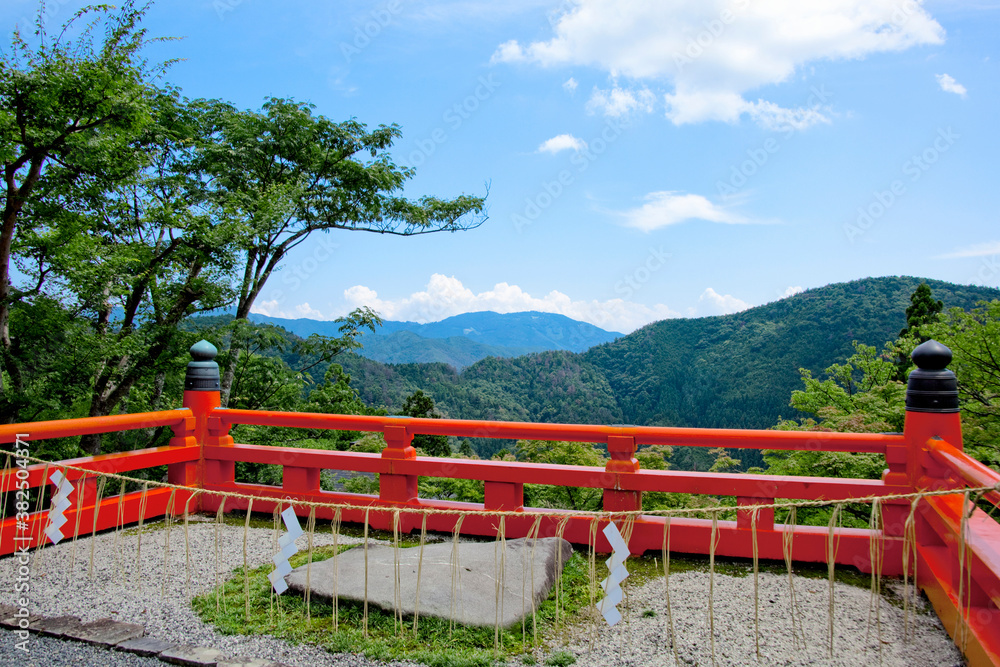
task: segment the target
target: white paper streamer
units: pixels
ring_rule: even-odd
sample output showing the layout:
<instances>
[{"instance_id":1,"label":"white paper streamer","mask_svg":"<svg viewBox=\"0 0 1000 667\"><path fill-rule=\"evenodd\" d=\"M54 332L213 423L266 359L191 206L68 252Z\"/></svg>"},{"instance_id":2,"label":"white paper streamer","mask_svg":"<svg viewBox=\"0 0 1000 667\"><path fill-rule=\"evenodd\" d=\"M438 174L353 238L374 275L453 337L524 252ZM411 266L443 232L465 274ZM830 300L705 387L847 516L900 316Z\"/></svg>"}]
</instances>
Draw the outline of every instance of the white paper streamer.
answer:
<instances>
[{"instance_id":1,"label":"white paper streamer","mask_svg":"<svg viewBox=\"0 0 1000 667\"><path fill-rule=\"evenodd\" d=\"M604 617L609 626L615 626L622 618L617 606L622 602L623 594L620 585L628 576L628 572L624 565L625 560L629 557L630 552L615 523L611 523L602 531L612 547L612 556L605 562L610 572L609 576L599 584L605 593L605 597L594 606Z\"/></svg>"},{"instance_id":2,"label":"white paper streamer","mask_svg":"<svg viewBox=\"0 0 1000 667\"><path fill-rule=\"evenodd\" d=\"M276 567L268 576L276 593L280 595L288 589L284 577L291 573L292 569L288 559L298 551L295 542L303 533L293 507L289 507L281 513L285 527L288 532L279 539L280 551L272 557Z\"/></svg>"},{"instance_id":3,"label":"white paper streamer","mask_svg":"<svg viewBox=\"0 0 1000 667\"><path fill-rule=\"evenodd\" d=\"M64 513L71 505L69 497L74 491L74 486L64 476L61 471L57 470L50 475L50 481L56 486L57 492L52 498L52 505L48 517L49 524L45 532L53 544L59 543L64 536L61 531L62 527L68 520Z\"/></svg>"}]
</instances>

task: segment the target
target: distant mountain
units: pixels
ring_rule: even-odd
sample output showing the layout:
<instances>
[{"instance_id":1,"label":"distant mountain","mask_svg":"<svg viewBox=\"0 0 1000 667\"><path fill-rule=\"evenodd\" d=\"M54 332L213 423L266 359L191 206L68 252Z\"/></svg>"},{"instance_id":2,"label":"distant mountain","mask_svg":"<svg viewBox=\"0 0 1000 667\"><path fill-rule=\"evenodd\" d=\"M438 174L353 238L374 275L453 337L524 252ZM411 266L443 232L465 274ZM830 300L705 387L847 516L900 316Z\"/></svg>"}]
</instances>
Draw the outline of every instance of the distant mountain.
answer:
<instances>
[{"instance_id":1,"label":"distant mountain","mask_svg":"<svg viewBox=\"0 0 1000 667\"><path fill-rule=\"evenodd\" d=\"M911 277L885 277L859 280L812 289L781 300L725 316L660 321L579 354L559 350L508 359L483 359L458 372L441 364L409 364L389 366L347 355L341 361L366 402L398 408L407 394L419 388L430 393L444 415L455 418L736 428L770 428L780 417L798 416L789 405L791 391L801 388L799 368L809 368L815 375L852 354L852 340L881 348L903 328L910 295L923 279ZM934 294L947 307L971 308L980 300L1000 299L1000 289L960 285L926 279ZM690 469L706 468L705 452L675 452L675 466ZM746 465L760 464L748 452L733 452ZM479 455L488 455L502 444L492 443Z\"/></svg>"},{"instance_id":2,"label":"distant mountain","mask_svg":"<svg viewBox=\"0 0 1000 667\"><path fill-rule=\"evenodd\" d=\"M443 363L460 370L486 357L514 357L538 351L528 347L506 347L481 343L464 336L454 336L443 338L426 338L408 330L399 330L387 336L367 334L362 337L363 348L357 352L367 358L389 364L414 363Z\"/></svg>"},{"instance_id":3,"label":"distant mountain","mask_svg":"<svg viewBox=\"0 0 1000 667\"><path fill-rule=\"evenodd\" d=\"M411 322L385 321L376 333L366 333L361 339L363 347L359 352L362 356L386 363L442 362L459 370L489 356L513 357L533 352L560 350L579 352L619 338L622 334L606 331L590 324L552 313L528 312L501 314L487 311L457 315L438 322L423 324ZM285 319L253 314L250 320L278 325L303 338L315 333L332 336L338 335L338 326L335 322L306 319Z\"/></svg>"}]
</instances>

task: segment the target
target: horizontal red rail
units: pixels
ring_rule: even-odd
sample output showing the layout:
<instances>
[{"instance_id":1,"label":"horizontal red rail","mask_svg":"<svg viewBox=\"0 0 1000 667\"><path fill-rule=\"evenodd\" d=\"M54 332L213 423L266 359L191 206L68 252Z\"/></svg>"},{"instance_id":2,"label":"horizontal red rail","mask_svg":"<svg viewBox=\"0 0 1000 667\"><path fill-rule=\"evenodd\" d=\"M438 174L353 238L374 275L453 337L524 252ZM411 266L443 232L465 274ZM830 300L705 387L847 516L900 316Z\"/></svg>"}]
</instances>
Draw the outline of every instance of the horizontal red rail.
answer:
<instances>
[{"instance_id":1,"label":"horizontal red rail","mask_svg":"<svg viewBox=\"0 0 1000 667\"><path fill-rule=\"evenodd\" d=\"M905 492L909 489L889 487L879 480L873 480L715 473L642 469L635 473L611 473L600 467L426 457L404 460L382 458L378 454L237 444L232 446L209 446L205 448L205 459L282 465L287 466L373 473L455 478L501 482L601 488L629 491L651 491L768 498L825 499L845 499Z\"/></svg>"},{"instance_id":2,"label":"horizontal red rail","mask_svg":"<svg viewBox=\"0 0 1000 667\"><path fill-rule=\"evenodd\" d=\"M177 491L167 488L156 488L145 491L136 491L120 496L116 495L103 498L98 509L98 518L95 528L94 516L95 506L93 501L79 510L75 502L64 512L68 520L63 527L64 536L69 537L79 524L79 531L81 536L138 522L140 518L140 507L146 510L141 518L147 521L164 516L169 508L171 515L183 514L191 493L187 491ZM48 522L48 511L30 513L22 526L13 516L0 521L0 554L9 554L22 547L36 548L40 542L49 543L43 532ZM173 502L169 501L173 494Z\"/></svg>"},{"instance_id":3,"label":"horizontal red rail","mask_svg":"<svg viewBox=\"0 0 1000 667\"><path fill-rule=\"evenodd\" d=\"M188 408L181 409L133 414L117 415L36 422L22 424L0 425L0 443L12 443L20 434L22 440L27 441L101 433L105 433L154 427L180 425L186 418L193 418L193 412Z\"/></svg>"},{"instance_id":4,"label":"horizontal red rail","mask_svg":"<svg viewBox=\"0 0 1000 667\"><path fill-rule=\"evenodd\" d=\"M47 468L49 474L65 466L70 466L100 473L121 473L169 464L197 461L201 455L201 448L195 444L191 446L167 446L66 460L50 464L34 464L27 467L29 489L44 484L43 477ZM0 490L10 490L18 471L17 467L0 470ZM74 482L85 474L75 470L66 470L65 477Z\"/></svg>"},{"instance_id":5,"label":"horizontal red rail","mask_svg":"<svg viewBox=\"0 0 1000 667\"><path fill-rule=\"evenodd\" d=\"M254 496L253 512L271 512L280 502L284 507L293 506L300 516L309 515L309 509L295 502L344 503L358 508L342 510L341 520L361 524L367 519L373 527L392 531L393 511L401 505L381 501L375 496L319 491L298 494L287 489L251 484L206 484L207 489ZM765 526L762 521L757 532L757 554L762 559L780 560L784 558L783 545L785 531L791 529L795 535L793 555L798 562L825 562L829 532L827 526ZM571 511L525 508L523 512L505 519L505 535L509 538L526 536L540 514L546 515L540 520L539 537L555 536L558 525L566 518L564 538L578 545L590 544L592 517L576 515ZM460 513L482 511L482 505L460 502L421 499L405 506L442 510L454 510L455 514L430 513L426 515L401 513L399 529L403 532L419 531L424 518L428 530L446 532L453 530ZM673 517L670 524L670 546L673 553L707 553L712 534L712 520ZM837 564L856 566L863 571L870 571L870 541L873 533L867 529L837 528L838 539L834 557ZM742 528L735 521L717 521L717 556L751 558L754 552L752 531ZM629 545L633 555L649 551L658 554L664 541L665 521L663 517L641 516L634 524ZM463 519L462 533L496 537L498 520L495 516L470 514ZM901 575L901 540L884 540L885 553L882 572L887 575ZM226 510L247 510L248 502L245 498L231 497L226 499ZM206 495L203 499L207 511L215 511L222 501L221 497ZM334 509L316 508L316 519L327 520L334 518ZM604 552L611 551L607 541L598 530L596 549Z\"/></svg>"},{"instance_id":6,"label":"horizontal red rail","mask_svg":"<svg viewBox=\"0 0 1000 667\"><path fill-rule=\"evenodd\" d=\"M973 459L944 440L936 440L932 439L926 443L930 456L938 463L951 470L972 487L994 486L1000 483L1000 474L979 462ZM990 491L984 494L984 498L996 506L1000 507L1000 493Z\"/></svg>"},{"instance_id":7,"label":"horizontal red rail","mask_svg":"<svg viewBox=\"0 0 1000 667\"><path fill-rule=\"evenodd\" d=\"M607 443L609 435L633 437L637 445L664 445L789 450L806 450L875 453L885 454L887 446L904 444L903 436L898 434L865 434L830 432L766 431L739 429L709 429L693 428L552 424L471 420L413 418L240 410L215 408L209 416L218 418L226 426L237 424L377 432L384 432L386 427L405 427L410 434L417 434L512 439L562 440L577 442Z\"/></svg>"}]
</instances>

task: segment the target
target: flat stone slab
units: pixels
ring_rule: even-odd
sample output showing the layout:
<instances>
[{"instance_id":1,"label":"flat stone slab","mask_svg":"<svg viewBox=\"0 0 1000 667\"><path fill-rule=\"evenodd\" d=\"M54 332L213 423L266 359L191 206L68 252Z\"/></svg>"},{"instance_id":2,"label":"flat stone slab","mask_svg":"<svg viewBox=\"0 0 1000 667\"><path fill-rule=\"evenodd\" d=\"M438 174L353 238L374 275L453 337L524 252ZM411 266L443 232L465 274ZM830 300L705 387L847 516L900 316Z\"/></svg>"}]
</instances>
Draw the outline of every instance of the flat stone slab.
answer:
<instances>
[{"instance_id":1,"label":"flat stone slab","mask_svg":"<svg viewBox=\"0 0 1000 667\"><path fill-rule=\"evenodd\" d=\"M497 590L500 555L499 547L494 543L463 542L459 544L459 566L455 582L456 594L452 601L453 563L451 542L424 545L420 581L419 614L454 620L465 625L507 627L532 614L532 608L545 599L573 551L570 542L554 537L531 540L524 538L507 540L504 554L503 589ZM333 595L336 571L336 592L339 598L361 602L365 600L365 556L363 547L355 547L334 558L312 564L310 579L311 597L330 601ZM387 611L394 611L396 603L394 548L380 545L368 547L367 603ZM417 575L421 548L399 548L399 592L400 610L404 616L412 616L417 608ZM304 595L307 565L302 565L287 576L286 581L293 591ZM561 560L557 559L557 544L562 540Z\"/></svg>"},{"instance_id":2,"label":"flat stone slab","mask_svg":"<svg viewBox=\"0 0 1000 667\"><path fill-rule=\"evenodd\" d=\"M227 659L219 649L189 645L181 645L164 651L159 654L160 660L173 664L189 667L216 667L219 661Z\"/></svg>"},{"instance_id":3,"label":"flat stone slab","mask_svg":"<svg viewBox=\"0 0 1000 667\"><path fill-rule=\"evenodd\" d=\"M29 629L31 629L30 623L36 623L44 618L44 617L38 614L33 614L29 613L28 617L17 616L18 610L14 610L16 611L9 615L5 614L0 618L0 626L15 628L21 628L21 621L26 619L29 625Z\"/></svg>"},{"instance_id":4,"label":"flat stone slab","mask_svg":"<svg viewBox=\"0 0 1000 667\"><path fill-rule=\"evenodd\" d=\"M217 667L291 667L285 664L263 659L256 659L240 657L230 659L220 660L217 663Z\"/></svg>"},{"instance_id":5,"label":"flat stone slab","mask_svg":"<svg viewBox=\"0 0 1000 667\"><path fill-rule=\"evenodd\" d=\"M75 616L67 615L57 617L43 618L30 625L28 629L36 631L42 634L60 638L67 636L67 634L78 629L82 624L81 618Z\"/></svg>"},{"instance_id":6,"label":"flat stone slab","mask_svg":"<svg viewBox=\"0 0 1000 667\"><path fill-rule=\"evenodd\" d=\"M141 638L131 639L121 642L116 645L116 649L143 656L148 657L156 656L165 651L176 648L177 644L167 642L151 637L139 637Z\"/></svg>"},{"instance_id":7,"label":"flat stone slab","mask_svg":"<svg viewBox=\"0 0 1000 667\"><path fill-rule=\"evenodd\" d=\"M115 621L109 618L105 618L89 623L84 624L77 628L67 631L64 636L92 644L109 646L118 644L121 642L141 637L145 634L144 626L140 625Z\"/></svg>"}]
</instances>

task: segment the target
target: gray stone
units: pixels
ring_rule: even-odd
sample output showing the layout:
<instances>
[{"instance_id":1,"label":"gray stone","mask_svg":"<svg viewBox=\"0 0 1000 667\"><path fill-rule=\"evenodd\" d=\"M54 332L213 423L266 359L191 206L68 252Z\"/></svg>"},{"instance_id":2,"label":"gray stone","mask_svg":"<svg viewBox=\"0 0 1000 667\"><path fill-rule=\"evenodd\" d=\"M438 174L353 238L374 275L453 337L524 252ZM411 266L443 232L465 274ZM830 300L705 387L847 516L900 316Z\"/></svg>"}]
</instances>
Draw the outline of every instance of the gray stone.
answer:
<instances>
[{"instance_id":1,"label":"gray stone","mask_svg":"<svg viewBox=\"0 0 1000 667\"><path fill-rule=\"evenodd\" d=\"M168 663L190 667L216 667L219 661L227 659L219 649L189 645L181 645L164 651L159 654L159 658Z\"/></svg>"},{"instance_id":2,"label":"gray stone","mask_svg":"<svg viewBox=\"0 0 1000 667\"><path fill-rule=\"evenodd\" d=\"M530 615L533 607L545 599L572 552L572 544L562 539L561 560L557 562L557 543L562 538L550 537L529 541L524 538L507 540L504 556L503 590L497 591L500 551L496 543L459 543L459 567L455 584L458 593L452 601L453 571L451 543L425 545L420 580L419 615L455 620L466 625L507 627ZM365 556L363 547L355 547L331 559L311 564L310 586L312 599L332 600L335 565L337 570L336 589L338 598L362 602L365 598ZM394 549L387 546L370 546L368 552L367 603L387 611L395 609L397 598L394 573ZM412 616L416 610L417 576L420 547L399 549L399 585L398 598L403 616ZM304 595L307 566L303 564L285 578L292 590Z\"/></svg>"},{"instance_id":3,"label":"gray stone","mask_svg":"<svg viewBox=\"0 0 1000 667\"><path fill-rule=\"evenodd\" d=\"M27 619L28 624L36 623L44 618L42 615L36 614L29 614L26 618L14 615L20 610L17 610L10 615L4 614L0 618L0 626L18 629L21 628L21 621Z\"/></svg>"},{"instance_id":4,"label":"gray stone","mask_svg":"<svg viewBox=\"0 0 1000 667\"><path fill-rule=\"evenodd\" d=\"M288 667L287 665L264 659L257 659L242 657L236 657L231 659L220 659L217 663L217 667Z\"/></svg>"},{"instance_id":5,"label":"gray stone","mask_svg":"<svg viewBox=\"0 0 1000 667\"><path fill-rule=\"evenodd\" d=\"M120 622L106 618L84 624L77 628L65 632L66 637L80 640L88 643L109 646L118 644L125 641L141 637L146 633L142 625Z\"/></svg>"},{"instance_id":6,"label":"gray stone","mask_svg":"<svg viewBox=\"0 0 1000 667\"><path fill-rule=\"evenodd\" d=\"M155 656L163 652L177 647L177 644L167 642L151 637L142 637L121 642L116 645L116 649L142 656Z\"/></svg>"},{"instance_id":7,"label":"gray stone","mask_svg":"<svg viewBox=\"0 0 1000 667\"><path fill-rule=\"evenodd\" d=\"M29 626L29 629L39 632L42 634L60 638L77 629L82 625L81 619L76 616L67 615L47 618L42 618Z\"/></svg>"}]
</instances>

